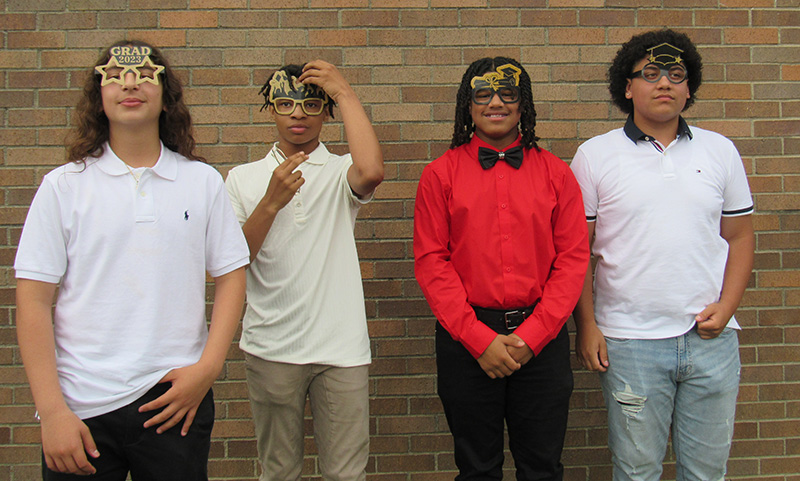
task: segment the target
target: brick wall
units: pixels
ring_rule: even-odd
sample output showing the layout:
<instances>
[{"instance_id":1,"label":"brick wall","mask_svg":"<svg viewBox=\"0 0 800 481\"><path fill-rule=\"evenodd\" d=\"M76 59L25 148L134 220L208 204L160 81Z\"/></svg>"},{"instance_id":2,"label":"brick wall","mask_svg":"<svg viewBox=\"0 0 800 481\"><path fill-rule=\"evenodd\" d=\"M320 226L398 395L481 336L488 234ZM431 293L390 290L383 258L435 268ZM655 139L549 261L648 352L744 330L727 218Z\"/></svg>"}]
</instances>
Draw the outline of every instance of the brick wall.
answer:
<instances>
[{"instance_id":1,"label":"brick wall","mask_svg":"<svg viewBox=\"0 0 800 481\"><path fill-rule=\"evenodd\" d=\"M13 257L28 205L43 174L64 161L63 139L85 75L101 48L122 37L145 39L163 48L185 82L202 154L224 174L233 165L262 157L275 133L260 108L257 92L272 67L319 57L337 64L356 89L375 124L386 158L386 179L373 202L362 210L356 231L366 294L372 343L370 480L452 480L451 442L435 389L431 314L414 279L411 247L413 198L421 168L445 150L451 133L455 91L466 64L479 57L500 54L520 59L532 76L542 145L568 161L581 141L621 125L622 115L609 104L604 72L619 44L638 32L668 25L688 33L699 45L707 68L699 102L686 114L691 123L729 135L741 151L756 202L757 266L738 316L741 323L742 382L729 473L731 480L800 480L800 173L800 3L795 0L469 0L458 3L445 0L0 0L2 43L0 54L0 395L0 481L38 479L39 431L15 340ZM215 387L218 405L210 468L214 479L255 479L258 470L241 353L232 345L226 369ZM569 481L610 479L604 410L596 376L576 366L576 385L564 458ZM338 152L344 148L343 126L335 121L324 128L323 137ZM305 473L318 478L315 457L309 456ZM673 455L667 454L667 479L674 479Z\"/></svg>"}]
</instances>

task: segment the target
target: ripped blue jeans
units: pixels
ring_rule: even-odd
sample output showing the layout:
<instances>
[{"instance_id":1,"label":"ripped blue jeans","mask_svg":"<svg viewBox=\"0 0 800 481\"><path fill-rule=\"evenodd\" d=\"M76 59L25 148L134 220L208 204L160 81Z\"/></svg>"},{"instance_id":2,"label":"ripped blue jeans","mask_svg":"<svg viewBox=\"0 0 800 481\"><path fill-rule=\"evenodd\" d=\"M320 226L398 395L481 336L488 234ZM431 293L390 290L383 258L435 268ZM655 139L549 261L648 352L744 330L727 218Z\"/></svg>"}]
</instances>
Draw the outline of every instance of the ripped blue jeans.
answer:
<instances>
[{"instance_id":1,"label":"ripped blue jeans","mask_svg":"<svg viewBox=\"0 0 800 481\"><path fill-rule=\"evenodd\" d=\"M673 447L676 459L676 481L723 481L732 437L740 371L737 332L727 327L719 337L709 340L702 340L694 329L676 338L650 340L606 338L610 366L606 373L600 373L609 422L609 445L612 455L614 481L659 481L662 471L662 465L671 428Z\"/></svg>"}]
</instances>

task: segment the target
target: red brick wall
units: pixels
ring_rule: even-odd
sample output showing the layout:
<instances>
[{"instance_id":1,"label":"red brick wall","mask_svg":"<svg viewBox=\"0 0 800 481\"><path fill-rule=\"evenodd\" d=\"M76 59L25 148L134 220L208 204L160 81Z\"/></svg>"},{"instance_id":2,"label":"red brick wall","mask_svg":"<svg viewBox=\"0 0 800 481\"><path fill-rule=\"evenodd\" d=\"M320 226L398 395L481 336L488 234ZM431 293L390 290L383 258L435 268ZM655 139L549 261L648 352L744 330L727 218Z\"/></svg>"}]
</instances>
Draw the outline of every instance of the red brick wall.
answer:
<instances>
[{"instance_id":1,"label":"red brick wall","mask_svg":"<svg viewBox=\"0 0 800 481\"><path fill-rule=\"evenodd\" d=\"M451 442L435 389L431 314L414 280L411 244L413 200L420 169L448 147L456 87L467 64L478 57L502 54L520 59L532 76L542 145L568 161L581 141L621 125L622 115L610 105L604 76L615 50L634 33L667 25L688 33L700 47L707 68L697 104L686 113L690 123L721 132L734 140L744 159L756 203L757 252L755 273L738 315L741 324L742 381L729 477L738 480L800 480L800 159L800 3L796 0L472 0L457 2L445 0L0 0L1 49L0 54L0 339L0 481L38 479L39 431L15 340L13 257L28 205L43 174L64 161L63 141L85 74L102 47L122 37L145 39L163 48L185 82L202 154L224 173L233 165L262 157L275 133L260 108L257 92L270 70L282 64L320 57L338 65L356 89L375 124L386 158L386 179L372 203L363 209L356 229L373 342L370 480L452 480ZM241 354L232 345L228 364L215 388L219 407L210 467L214 479L255 479L258 471ZM576 367L576 383L564 460L569 481L610 479L604 412L596 376ZM324 128L323 138L339 152L345 147L342 124L334 122ZM319 477L314 456L305 463L309 477ZM667 479L674 479L673 456L667 454Z\"/></svg>"}]
</instances>

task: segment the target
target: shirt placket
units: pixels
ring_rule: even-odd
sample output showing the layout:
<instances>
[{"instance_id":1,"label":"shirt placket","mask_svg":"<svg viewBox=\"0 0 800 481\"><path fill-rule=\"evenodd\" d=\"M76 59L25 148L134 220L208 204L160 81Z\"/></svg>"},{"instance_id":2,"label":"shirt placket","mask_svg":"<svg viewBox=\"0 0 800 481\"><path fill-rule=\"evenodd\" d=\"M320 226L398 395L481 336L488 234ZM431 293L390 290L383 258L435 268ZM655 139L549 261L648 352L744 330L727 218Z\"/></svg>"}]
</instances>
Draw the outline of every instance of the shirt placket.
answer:
<instances>
[{"instance_id":1,"label":"shirt placket","mask_svg":"<svg viewBox=\"0 0 800 481\"><path fill-rule=\"evenodd\" d=\"M155 218L154 198L152 190L152 177L150 169L143 169L136 185L135 204L136 222L153 222Z\"/></svg>"},{"instance_id":2,"label":"shirt placket","mask_svg":"<svg viewBox=\"0 0 800 481\"><path fill-rule=\"evenodd\" d=\"M493 169L495 175L498 217L499 221L501 253L502 271L505 297L508 298L508 290L505 286L512 285L512 277L514 276L513 253L513 228L514 224L511 212L511 202L509 178L509 174L504 164L499 164Z\"/></svg>"}]
</instances>

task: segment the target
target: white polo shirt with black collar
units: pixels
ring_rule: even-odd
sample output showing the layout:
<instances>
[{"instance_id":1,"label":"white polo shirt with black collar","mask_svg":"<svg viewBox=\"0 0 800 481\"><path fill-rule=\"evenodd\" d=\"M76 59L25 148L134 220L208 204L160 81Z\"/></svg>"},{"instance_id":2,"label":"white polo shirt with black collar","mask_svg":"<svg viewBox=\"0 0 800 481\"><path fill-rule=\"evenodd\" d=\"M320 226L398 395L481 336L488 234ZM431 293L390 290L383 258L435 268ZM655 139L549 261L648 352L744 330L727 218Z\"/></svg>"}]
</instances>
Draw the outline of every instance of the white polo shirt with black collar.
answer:
<instances>
[{"instance_id":1,"label":"white polo shirt with black collar","mask_svg":"<svg viewBox=\"0 0 800 481\"><path fill-rule=\"evenodd\" d=\"M595 276L595 315L597 324L605 336L617 338L655 339L676 337L693 328L695 315L719 299L729 245L720 235L720 217L745 215L753 213L753 203L742 161L733 143L722 135L695 127L690 128L681 117L678 137L666 147L639 130L630 116L624 127L590 139L579 147L571 165L582 191L587 221L596 223L593 253L598 259ZM736 320L732 318L728 327L739 328Z\"/></svg>"}]
</instances>

